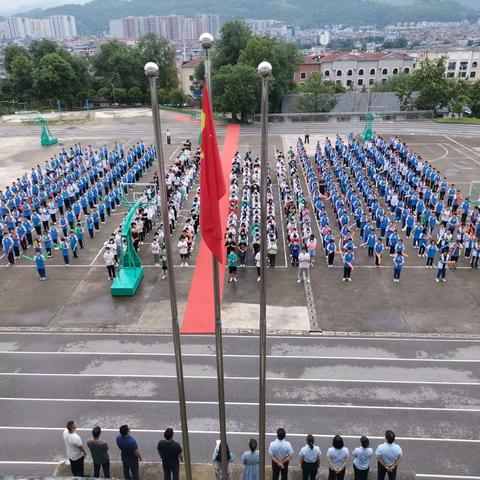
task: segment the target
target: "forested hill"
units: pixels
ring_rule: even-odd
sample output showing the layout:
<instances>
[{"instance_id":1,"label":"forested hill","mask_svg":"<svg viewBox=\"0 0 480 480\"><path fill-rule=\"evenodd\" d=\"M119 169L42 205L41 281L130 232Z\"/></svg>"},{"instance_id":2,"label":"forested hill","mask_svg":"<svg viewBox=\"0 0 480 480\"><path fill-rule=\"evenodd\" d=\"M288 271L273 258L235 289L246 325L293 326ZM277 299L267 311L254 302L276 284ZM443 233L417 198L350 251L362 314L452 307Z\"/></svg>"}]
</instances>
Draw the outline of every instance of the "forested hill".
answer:
<instances>
[{"instance_id":1,"label":"forested hill","mask_svg":"<svg viewBox=\"0 0 480 480\"><path fill-rule=\"evenodd\" d=\"M382 26L400 21L437 21L476 20L480 14L455 0L415 0L410 4L393 4L385 0L214 0L94 0L82 6L71 4L42 10L38 9L20 14L34 18L58 14L70 14L76 17L79 34L95 34L108 30L108 23L110 19L126 16L161 15L172 14L193 15L201 13L219 14L222 20L233 17L273 19L290 21L302 27L318 27L329 24L342 24L352 26L371 24Z\"/></svg>"}]
</instances>

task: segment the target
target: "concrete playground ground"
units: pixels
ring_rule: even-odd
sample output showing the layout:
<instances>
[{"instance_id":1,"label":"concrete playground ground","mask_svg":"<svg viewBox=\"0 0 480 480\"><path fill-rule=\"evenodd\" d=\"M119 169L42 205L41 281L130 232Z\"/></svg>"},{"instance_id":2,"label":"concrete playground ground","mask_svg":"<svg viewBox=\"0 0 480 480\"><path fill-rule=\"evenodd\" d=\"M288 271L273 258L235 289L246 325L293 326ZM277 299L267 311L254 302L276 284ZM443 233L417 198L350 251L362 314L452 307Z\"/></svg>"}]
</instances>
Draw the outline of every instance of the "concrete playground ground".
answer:
<instances>
[{"instance_id":1,"label":"concrete playground ground","mask_svg":"<svg viewBox=\"0 0 480 480\"><path fill-rule=\"evenodd\" d=\"M413 335L480 335L480 271L472 271L465 259L461 259L458 270L447 272L447 284L435 284L435 270L424 269L424 258L418 258L409 241L407 247L408 258L399 284L393 284L393 267L388 255L380 268L373 267L365 249L358 248L352 284L341 283L342 271L338 257L334 269L329 269L321 256L312 271L311 291L296 283L297 271L290 266L285 240L285 225L281 216L278 186L274 177L274 194L279 231L277 267L268 272L268 328L272 331L295 331L383 333ZM41 282L31 261L22 258L15 267L0 266L0 328L52 330L71 329L75 330L162 331L170 329L170 308L167 282L161 279L161 270L153 265L148 240L139 248L146 274L136 296L131 298L112 298L107 274L102 257L104 242L120 222L125 209L121 209L108 220L94 240L86 239L86 247L69 267L65 267L58 251L47 263L47 282ZM95 146L119 142L127 146L141 139L148 143L154 141L150 117L133 117L51 125L51 130L59 139L61 145L45 148L39 147L39 132L36 126L0 124L0 189L37 164L41 164L60 149L78 142ZM434 124L430 122L393 123L383 122L374 127L387 138L395 133L425 159L431 161L467 196L471 181L480 181L480 128ZM250 252L248 267L240 270L238 284L225 284L222 307L223 327L231 331L249 331L257 329L259 292L253 260ZM339 134L360 133L363 124L295 124L270 125L269 147L273 155L275 149L287 149L306 128L310 130L311 144ZM173 146L164 146L166 159L173 161L181 143L189 137L196 147L199 130L198 122L180 120L170 113L163 115L164 129L169 128L173 135ZM177 231L174 236L175 273L180 316L182 320L188 299L200 237L196 242L190 267L180 267L176 249ZM260 125L249 125L241 128L238 149L242 155L249 149L258 156L260 150ZM219 124L217 132L221 149L226 127ZM189 209L188 202L180 218L185 217ZM314 225L314 234L319 237L318 229Z\"/></svg>"}]
</instances>

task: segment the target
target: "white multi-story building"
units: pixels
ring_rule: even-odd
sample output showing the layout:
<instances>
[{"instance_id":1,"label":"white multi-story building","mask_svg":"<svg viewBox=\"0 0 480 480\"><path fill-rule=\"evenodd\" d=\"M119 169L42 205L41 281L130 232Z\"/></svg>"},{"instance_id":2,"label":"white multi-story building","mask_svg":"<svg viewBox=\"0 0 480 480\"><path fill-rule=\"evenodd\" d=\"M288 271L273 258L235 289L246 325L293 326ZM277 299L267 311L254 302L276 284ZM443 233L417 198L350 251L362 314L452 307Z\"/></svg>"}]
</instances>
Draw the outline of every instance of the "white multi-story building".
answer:
<instances>
[{"instance_id":1,"label":"white multi-story building","mask_svg":"<svg viewBox=\"0 0 480 480\"><path fill-rule=\"evenodd\" d=\"M295 81L299 84L303 84L312 72L320 72L326 80L341 84L344 88L359 90L370 87L377 83L385 82L389 77L404 73L410 73L415 67L415 57L399 52L370 53L356 52L339 52L305 57L303 62L298 65L295 74Z\"/></svg>"},{"instance_id":2,"label":"white multi-story building","mask_svg":"<svg viewBox=\"0 0 480 480\"><path fill-rule=\"evenodd\" d=\"M447 78L453 78L462 79L473 82L477 81L480 77L480 47L456 47L458 48L444 49L439 49L420 52L419 60L426 60L433 61L439 59L445 59L445 74Z\"/></svg>"},{"instance_id":3,"label":"white multi-story building","mask_svg":"<svg viewBox=\"0 0 480 480\"><path fill-rule=\"evenodd\" d=\"M75 17L68 15L55 15L49 17L50 25L52 32L54 38L73 38L77 36L77 31Z\"/></svg>"},{"instance_id":4,"label":"white multi-story building","mask_svg":"<svg viewBox=\"0 0 480 480\"><path fill-rule=\"evenodd\" d=\"M77 33L75 17L67 15L57 15L42 19L32 19L24 17L7 17L5 24L5 37L9 39L34 38L54 38L58 39L73 38L77 36Z\"/></svg>"},{"instance_id":5,"label":"white multi-story building","mask_svg":"<svg viewBox=\"0 0 480 480\"><path fill-rule=\"evenodd\" d=\"M179 15L136 17L126 17L110 21L110 35L115 38L135 40L149 33L153 33L158 36L161 36L171 41L196 41L203 32L208 32L218 39L219 31L219 15L204 14L193 17L186 17Z\"/></svg>"}]
</instances>

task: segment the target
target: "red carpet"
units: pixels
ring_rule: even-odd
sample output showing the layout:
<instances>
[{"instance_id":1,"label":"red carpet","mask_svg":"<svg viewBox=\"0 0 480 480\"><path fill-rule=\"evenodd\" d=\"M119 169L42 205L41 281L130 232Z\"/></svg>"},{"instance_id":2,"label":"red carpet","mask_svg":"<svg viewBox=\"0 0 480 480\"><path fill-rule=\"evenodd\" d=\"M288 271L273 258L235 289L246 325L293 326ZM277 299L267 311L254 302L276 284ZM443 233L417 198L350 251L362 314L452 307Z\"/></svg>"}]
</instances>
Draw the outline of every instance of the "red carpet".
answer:
<instances>
[{"instance_id":1,"label":"red carpet","mask_svg":"<svg viewBox=\"0 0 480 480\"><path fill-rule=\"evenodd\" d=\"M187 306L185 312L181 329L181 333L190 333L205 334L214 333L215 328L213 286L212 257L211 253L204 242L202 241L200 245L198 257L188 298ZM221 155L224 176L227 187L227 192L221 200L220 205L220 212L222 223L222 229L225 230L228 213L229 186L229 176L231 169L231 160L238 149L238 145L240 129L239 125L228 125ZM220 289L220 299L223 295L224 279L225 272L224 265L219 265Z\"/></svg>"}]
</instances>

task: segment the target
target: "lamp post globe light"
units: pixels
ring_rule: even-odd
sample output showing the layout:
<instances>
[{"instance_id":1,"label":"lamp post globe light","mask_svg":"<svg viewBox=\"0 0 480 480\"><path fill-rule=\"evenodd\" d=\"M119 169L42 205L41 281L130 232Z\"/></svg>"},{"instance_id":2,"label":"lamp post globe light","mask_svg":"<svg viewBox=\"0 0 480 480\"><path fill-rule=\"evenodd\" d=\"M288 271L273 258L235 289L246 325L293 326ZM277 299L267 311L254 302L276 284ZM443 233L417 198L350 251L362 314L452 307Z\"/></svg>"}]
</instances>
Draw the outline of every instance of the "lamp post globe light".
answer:
<instances>
[{"instance_id":1,"label":"lamp post globe light","mask_svg":"<svg viewBox=\"0 0 480 480\"><path fill-rule=\"evenodd\" d=\"M199 40L203 49L209 49L213 46L214 40L214 38L210 33L206 32L200 36Z\"/></svg>"},{"instance_id":2,"label":"lamp post globe light","mask_svg":"<svg viewBox=\"0 0 480 480\"><path fill-rule=\"evenodd\" d=\"M145 75L149 78L158 76L159 72L159 68L157 64L153 62L149 62L145 65L144 69Z\"/></svg>"},{"instance_id":3,"label":"lamp post globe light","mask_svg":"<svg viewBox=\"0 0 480 480\"><path fill-rule=\"evenodd\" d=\"M267 77L271 74L272 70L272 66L269 62L265 61L263 61L258 65L257 70L261 77Z\"/></svg>"}]
</instances>

